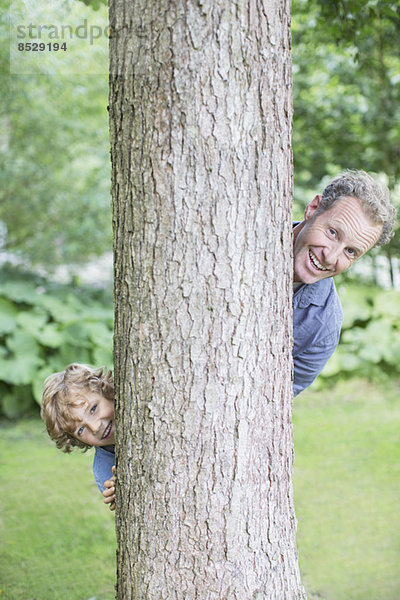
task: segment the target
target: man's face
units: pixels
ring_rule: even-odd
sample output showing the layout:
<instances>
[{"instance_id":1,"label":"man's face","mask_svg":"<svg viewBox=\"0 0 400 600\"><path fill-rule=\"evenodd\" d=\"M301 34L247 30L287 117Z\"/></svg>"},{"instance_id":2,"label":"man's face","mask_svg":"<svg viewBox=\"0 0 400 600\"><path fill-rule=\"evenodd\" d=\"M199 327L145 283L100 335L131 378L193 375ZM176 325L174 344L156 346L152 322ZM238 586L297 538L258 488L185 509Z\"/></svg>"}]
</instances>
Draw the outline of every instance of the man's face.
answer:
<instances>
[{"instance_id":1,"label":"man's face","mask_svg":"<svg viewBox=\"0 0 400 600\"><path fill-rule=\"evenodd\" d=\"M364 212L358 199L351 197L346 197L339 200L330 208L315 216L317 210L320 204L321 196L316 196L312 202L306 208L304 221L294 229L294 281L308 284L337 275L347 269L376 243L381 233L382 225L376 224Z\"/></svg>"},{"instance_id":2,"label":"man's face","mask_svg":"<svg viewBox=\"0 0 400 600\"><path fill-rule=\"evenodd\" d=\"M71 409L71 416L76 422L74 427L73 436L77 439L91 446L107 446L115 443L114 436L114 403L97 392L88 392L85 395L86 402Z\"/></svg>"}]
</instances>

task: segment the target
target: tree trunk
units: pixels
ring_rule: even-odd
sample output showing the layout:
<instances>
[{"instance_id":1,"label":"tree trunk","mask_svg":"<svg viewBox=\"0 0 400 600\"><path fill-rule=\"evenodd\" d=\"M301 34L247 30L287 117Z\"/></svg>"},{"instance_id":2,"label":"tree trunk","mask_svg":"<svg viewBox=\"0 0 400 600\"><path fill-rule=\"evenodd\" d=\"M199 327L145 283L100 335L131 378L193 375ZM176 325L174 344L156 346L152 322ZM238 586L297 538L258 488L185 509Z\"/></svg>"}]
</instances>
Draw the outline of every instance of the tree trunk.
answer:
<instances>
[{"instance_id":1,"label":"tree trunk","mask_svg":"<svg viewBox=\"0 0 400 600\"><path fill-rule=\"evenodd\" d=\"M291 319L292 236L291 213L291 111L290 4L284 0L114 0L111 5L110 115L113 175L113 211L115 250L115 366L117 437L117 599L200 600L300 599L305 597L300 581L295 540L296 527L292 495L293 442L292 438Z\"/></svg>"}]
</instances>

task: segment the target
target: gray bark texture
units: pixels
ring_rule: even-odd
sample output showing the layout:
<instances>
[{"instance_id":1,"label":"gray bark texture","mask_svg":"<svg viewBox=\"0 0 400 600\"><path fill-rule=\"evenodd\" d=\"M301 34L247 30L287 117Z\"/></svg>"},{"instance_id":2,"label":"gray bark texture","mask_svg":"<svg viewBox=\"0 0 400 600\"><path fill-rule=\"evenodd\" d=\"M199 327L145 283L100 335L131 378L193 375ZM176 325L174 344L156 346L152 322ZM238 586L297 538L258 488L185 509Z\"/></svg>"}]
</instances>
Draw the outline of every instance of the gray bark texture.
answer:
<instances>
[{"instance_id":1,"label":"gray bark texture","mask_svg":"<svg viewBox=\"0 0 400 600\"><path fill-rule=\"evenodd\" d=\"M292 394L291 329L292 223L290 3L285 0L112 0L110 8L112 35L110 45L110 121L112 157L115 276L115 368L117 451L117 600L277 600L305 598L299 575L295 537L296 527L292 495L293 444L291 418Z\"/></svg>"}]
</instances>

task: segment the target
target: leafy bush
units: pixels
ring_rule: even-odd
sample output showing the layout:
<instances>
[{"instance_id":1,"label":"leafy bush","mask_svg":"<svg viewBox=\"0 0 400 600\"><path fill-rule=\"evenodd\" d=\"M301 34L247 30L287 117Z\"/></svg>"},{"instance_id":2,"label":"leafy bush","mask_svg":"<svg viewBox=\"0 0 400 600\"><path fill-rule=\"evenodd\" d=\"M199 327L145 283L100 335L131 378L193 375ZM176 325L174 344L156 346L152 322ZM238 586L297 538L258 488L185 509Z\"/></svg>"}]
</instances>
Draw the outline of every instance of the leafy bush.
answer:
<instances>
[{"instance_id":1,"label":"leafy bush","mask_svg":"<svg viewBox=\"0 0 400 600\"><path fill-rule=\"evenodd\" d=\"M36 409L41 400L43 381L50 373L64 369L70 362L82 362L94 365L112 367L113 327L113 311L111 290L103 291L87 287L55 284L33 275L4 269L0 273L0 414L8 418L17 418ZM359 376L377 380L385 379L389 375L400 377L400 292L383 290L377 287L345 282L337 286L343 306L344 318L340 345L317 380L315 386L324 386L345 377Z\"/></svg>"},{"instance_id":2,"label":"leafy bush","mask_svg":"<svg viewBox=\"0 0 400 600\"><path fill-rule=\"evenodd\" d=\"M33 410L36 403L40 404L44 379L53 372L63 370L70 362L82 362L98 366L112 366L113 309L111 293L83 287L60 285L55 284L33 275L5 269L0 272L0 414L10 418L15 418Z\"/></svg>"},{"instance_id":3,"label":"leafy bush","mask_svg":"<svg viewBox=\"0 0 400 600\"><path fill-rule=\"evenodd\" d=\"M400 376L400 292L392 290L386 291L374 286L367 286L354 283L347 283L339 287L338 291L343 305L344 319L339 347L329 361L320 378L326 382L339 377L360 376L373 380L381 380L389 375Z\"/></svg>"}]
</instances>

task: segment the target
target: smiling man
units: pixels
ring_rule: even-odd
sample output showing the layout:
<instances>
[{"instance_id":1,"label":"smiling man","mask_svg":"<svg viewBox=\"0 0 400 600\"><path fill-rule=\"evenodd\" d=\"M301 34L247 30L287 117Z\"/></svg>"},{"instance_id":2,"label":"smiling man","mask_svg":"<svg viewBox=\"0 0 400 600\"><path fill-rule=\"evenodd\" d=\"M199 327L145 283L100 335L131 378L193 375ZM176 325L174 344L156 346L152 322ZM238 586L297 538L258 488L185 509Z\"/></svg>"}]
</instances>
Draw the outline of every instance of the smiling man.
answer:
<instances>
[{"instance_id":1,"label":"smiling man","mask_svg":"<svg viewBox=\"0 0 400 600\"><path fill-rule=\"evenodd\" d=\"M337 346L342 322L342 310L332 277L342 273L371 248L387 243L392 235L396 214L389 201L389 190L363 171L348 171L339 175L326 187L321 195L317 195L306 208L304 220L294 226L294 286L293 309L294 344L293 350L294 370L294 395L298 394L312 383L321 371Z\"/></svg>"}]
</instances>

